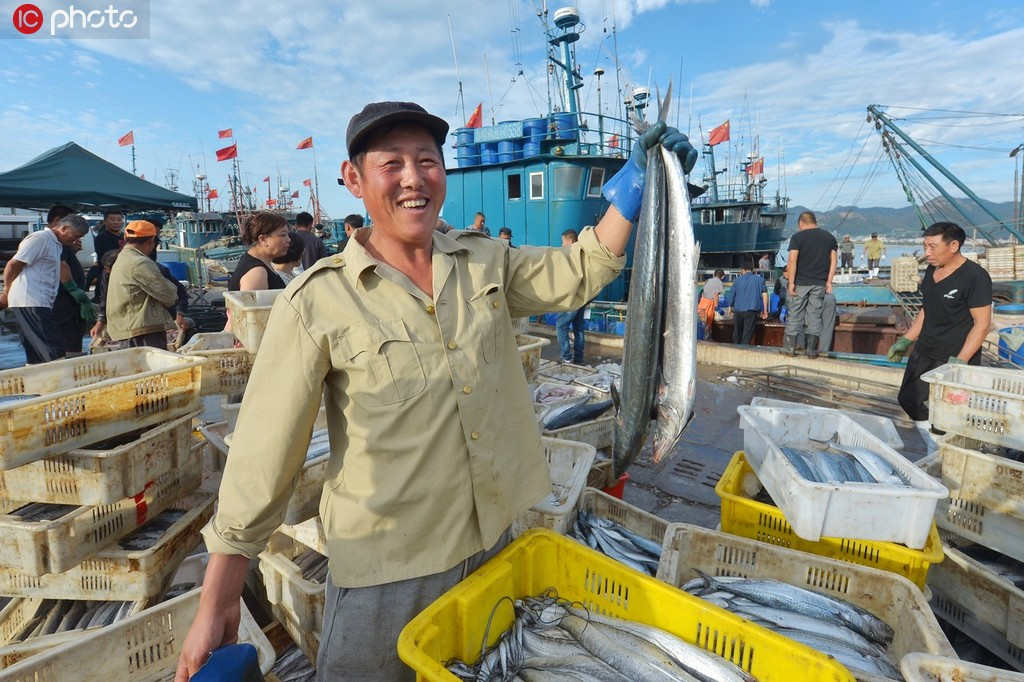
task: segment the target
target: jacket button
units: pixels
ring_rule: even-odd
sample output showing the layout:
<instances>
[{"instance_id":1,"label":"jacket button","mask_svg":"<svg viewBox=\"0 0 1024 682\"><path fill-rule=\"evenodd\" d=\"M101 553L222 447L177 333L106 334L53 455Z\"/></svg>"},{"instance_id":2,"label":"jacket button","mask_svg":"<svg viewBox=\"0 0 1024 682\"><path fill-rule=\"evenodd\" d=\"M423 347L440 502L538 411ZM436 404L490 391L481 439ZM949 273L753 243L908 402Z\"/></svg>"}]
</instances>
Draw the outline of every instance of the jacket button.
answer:
<instances>
[{"instance_id":1,"label":"jacket button","mask_svg":"<svg viewBox=\"0 0 1024 682\"><path fill-rule=\"evenodd\" d=\"M453 341L449 341L451 342L448 342L447 346L449 350L454 350L457 348L457 344Z\"/></svg>"},{"instance_id":2,"label":"jacket button","mask_svg":"<svg viewBox=\"0 0 1024 682\"><path fill-rule=\"evenodd\" d=\"M463 393L467 395L471 394L473 389L469 386L467 385L463 387Z\"/></svg>"},{"instance_id":3,"label":"jacket button","mask_svg":"<svg viewBox=\"0 0 1024 682\"><path fill-rule=\"evenodd\" d=\"M432 304L428 304L425 308L426 312L429 314L434 314L435 310L434 306Z\"/></svg>"},{"instance_id":4,"label":"jacket button","mask_svg":"<svg viewBox=\"0 0 1024 682\"><path fill-rule=\"evenodd\" d=\"M471 439L474 440L478 440L480 436L480 434L479 433L474 431L470 435Z\"/></svg>"}]
</instances>

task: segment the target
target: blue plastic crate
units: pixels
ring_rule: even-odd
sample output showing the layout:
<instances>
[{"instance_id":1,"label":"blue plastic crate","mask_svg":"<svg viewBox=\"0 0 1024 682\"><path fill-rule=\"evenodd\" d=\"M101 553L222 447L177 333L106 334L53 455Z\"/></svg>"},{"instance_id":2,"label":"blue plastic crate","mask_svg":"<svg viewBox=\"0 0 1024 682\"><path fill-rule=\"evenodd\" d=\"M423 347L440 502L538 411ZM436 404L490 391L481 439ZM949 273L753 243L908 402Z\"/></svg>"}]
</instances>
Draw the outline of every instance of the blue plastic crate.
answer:
<instances>
[{"instance_id":1,"label":"blue plastic crate","mask_svg":"<svg viewBox=\"0 0 1024 682\"><path fill-rule=\"evenodd\" d=\"M554 326L556 323L558 315L557 313L547 313L542 316L543 323L549 325Z\"/></svg>"}]
</instances>

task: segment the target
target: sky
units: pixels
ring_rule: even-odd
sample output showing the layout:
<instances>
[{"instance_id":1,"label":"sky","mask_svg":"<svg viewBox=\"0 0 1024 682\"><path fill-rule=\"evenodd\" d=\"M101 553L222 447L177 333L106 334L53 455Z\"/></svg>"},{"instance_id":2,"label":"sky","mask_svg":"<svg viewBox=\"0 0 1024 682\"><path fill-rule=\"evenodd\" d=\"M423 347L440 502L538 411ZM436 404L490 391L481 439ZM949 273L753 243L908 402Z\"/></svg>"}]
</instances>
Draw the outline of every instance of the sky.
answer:
<instances>
[{"instance_id":1,"label":"sky","mask_svg":"<svg viewBox=\"0 0 1024 682\"><path fill-rule=\"evenodd\" d=\"M545 45L538 2L461 0L309 3L309 7L275 1L226 4L179 0L150 6L149 39L27 39L13 30L11 16L20 2L0 2L0 136L0 171L13 168L70 139L122 167L130 168L129 148L116 145L120 136L134 130L138 173L163 185L168 168L177 171L181 188L188 193L197 170L208 175L226 209L228 163L215 162L219 129L233 128L245 184L266 192L267 175L300 192L300 205L309 202L302 180L313 176L314 152L295 150L300 139L313 136L322 204L333 218L363 209L337 181L348 119L369 100L415 100L457 128L481 101L486 122L540 116L547 108ZM771 195L778 189L795 203L822 210L845 205L901 207L907 200L873 127L865 122L865 106L879 103L913 137L986 200L1010 201L1015 167L1008 151L1024 141L1024 88L1020 87L1024 33L1024 4L1008 1L810 2L799 0L577 0L584 28L575 53L586 81L580 95L584 111L597 111L595 67L603 68L603 113L615 116L616 48L623 91L638 85L665 88L671 79L678 94L668 120L696 139L727 119L731 121L732 142L715 148L718 167L735 168L757 139ZM927 111L935 109L984 113L980 115ZM37 2L47 12L60 3Z\"/></svg>"}]
</instances>

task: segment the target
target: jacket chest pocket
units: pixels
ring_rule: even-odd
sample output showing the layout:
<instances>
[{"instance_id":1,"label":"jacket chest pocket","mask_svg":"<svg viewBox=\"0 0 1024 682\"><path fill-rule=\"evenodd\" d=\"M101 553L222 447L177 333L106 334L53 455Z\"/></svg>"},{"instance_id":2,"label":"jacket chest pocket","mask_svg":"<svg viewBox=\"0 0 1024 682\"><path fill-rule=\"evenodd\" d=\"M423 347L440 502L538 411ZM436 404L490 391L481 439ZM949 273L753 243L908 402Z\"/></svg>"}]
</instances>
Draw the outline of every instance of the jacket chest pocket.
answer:
<instances>
[{"instance_id":1,"label":"jacket chest pocket","mask_svg":"<svg viewBox=\"0 0 1024 682\"><path fill-rule=\"evenodd\" d=\"M469 309L469 324L475 338L479 340L481 351L485 362L490 363L495 362L500 349L506 313L501 287L495 282L484 286L474 293L467 301Z\"/></svg>"},{"instance_id":2,"label":"jacket chest pocket","mask_svg":"<svg viewBox=\"0 0 1024 682\"><path fill-rule=\"evenodd\" d=\"M378 324L352 327L344 335L333 340L331 349L332 363L336 368L345 370L349 376L348 395L358 404L369 407L396 404L416 396L425 389L426 379L419 355L403 321L399 320L381 320Z\"/></svg>"}]
</instances>

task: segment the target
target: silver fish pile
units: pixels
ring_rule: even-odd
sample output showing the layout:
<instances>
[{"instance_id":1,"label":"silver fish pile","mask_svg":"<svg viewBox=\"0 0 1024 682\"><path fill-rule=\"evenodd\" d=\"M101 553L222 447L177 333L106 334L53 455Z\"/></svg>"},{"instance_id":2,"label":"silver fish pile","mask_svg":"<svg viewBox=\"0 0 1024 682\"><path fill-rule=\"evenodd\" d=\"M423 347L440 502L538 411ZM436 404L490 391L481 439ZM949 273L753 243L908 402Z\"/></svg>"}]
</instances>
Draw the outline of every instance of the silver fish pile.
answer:
<instances>
[{"instance_id":1,"label":"silver fish pile","mask_svg":"<svg viewBox=\"0 0 1024 682\"><path fill-rule=\"evenodd\" d=\"M1024 564L1000 553L980 545L970 545L958 549L993 572L1009 581L1019 588L1024 588Z\"/></svg>"},{"instance_id":2,"label":"silver fish pile","mask_svg":"<svg viewBox=\"0 0 1024 682\"><path fill-rule=\"evenodd\" d=\"M598 372L591 376L579 379L578 382L582 385L604 392L610 392L613 385L618 389L621 387L621 376L609 373L602 372Z\"/></svg>"},{"instance_id":3,"label":"silver fish pile","mask_svg":"<svg viewBox=\"0 0 1024 682\"><path fill-rule=\"evenodd\" d=\"M133 605L131 601L43 600L33 618L28 621L12 641L19 642L46 635L76 630L106 626L121 620L128 615Z\"/></svg>"},{"instance_id":4,"label":"silver fish pile","mask_svg":"<svg viewBox=\"0 0 1024 682\"><path fill-rule=\"evenodd\" d=\"M656 575L661 554L660 544L631 531L611 520L580 509L570 532L571 536L594 549L631 567L652 576Z\"/></svg>"},{"instance_id":5,"label":"silver fish pile","mask_svg":"<svg viewBox=\"0 0 1024 682\"><path fill-rule=\"evenodd\" d=\"M886 650L895 634L889 625L865 610L842 600L775 580L761 580L730 577L712 577L702 573L699 577L683 585L683 590L821 652L830 655L852 671L896 679L902 679L897 667L887 656Z\"/></svg>"},{"instance_id":6,"label":"silver fish pile","mask_svg":"<svg viewBox=\"0 0 1024 682\"><path fill-rule=\"evenodd\" d=\"M646 177L634 247L623 357L630 359L623 365L621 389L612 388L613 399L617 402L613 456L616 475L626 471L644 445L653 409L657 409L653 457L658 463L672 450L693 415L696 381L696 270L700 246L695 242L684 170L677 156L656 145L647 150ZM666 121L671 95L671 84L666 98L660 102L659 121ZM643 132L647 127L635 120L638 131Z\"/></svg>"},{"instance_id":7,"label":"silver fish pile","mask_svg":"<svg viewBox=\"0 0 1024 682\"><path fill-rule=\"evenodd\" d=\"M818 450L810 450L785 446L780 448L787 459L807 481L834 483L861 483L880 484L907 487L908 483L902 474L887 460L871 450L862 447L843 445L833 440L828 443L826 449Z\"/></svg>"},{"instance_id":8,"label":"silver fish pile","mask_svg":"<svg viewBox=\"0 0 1024 682\"><path fill-rule=\"evenodd\" d=\"M10 515L18 516L21 521L30 522L50 521L55 520L72 512L80 507L73 505L42 503L33 502L15 509L9 512Z\"/></svg>"},{"instance_id":9,"label":"silver fish pile","mask_svg":"<svg viewBox=\"0 0 1024 682\"><path fill-rule=\"evenodd\" d=\"M613 404L611 400L596 402L587 402L589 395L581 401L576 401L552 407L543 414L541 422L544 430L554 430L593 420L597 418L609 410Z\"/></svg>"},{"instance_id":10,"label":"silver fish pile","mask_svg":"<svg viewBox=\"0 0 1024 682\"><path fill-rule=\"evenodd\" d=\"M475 666L454 660L446 666L456 677L467 682L492 682L496 681L547 682L555 680L593 680L615 682L752 682L752 676L725 659L682 640L663 630L635 622L597 614L576 607L551 595L515 601L515 622L493 648L482 655Z\"/></svg>"},{"instance_id":11,"label":"silver fish pile","mask_svg":"<svg viewBox=\"0 0 1024 682\"><path fill-rule=\"evenodd\" d=\"M594 367L597 372L605 374L609 374L618 377L622 377L622 364L611 362L605 362L599 364Z\"/></svg>"},{"instance_id":12,"label":"silver fish pile","mask_svg":"<svg viewBox=\"0 0 1024 682\"><path fill-rule=\"evenodd\" d=\"M543 405L550 405L563 403L580 400L582 398L589 400L590 396L588 391L582 387L559 384L546 383L538 386L534 392L533 401L538 404Z\"/></svg>"},{"instance_id":13,"label":"silver fish pile","mask_svg":"<svg viewBox=\"0 0 1024 682\"><path fill-rule=\"evenodd\" d=\"M118 545L124 550L135 551L147 550L153 547L174 524L186 514L185 510L172 509L166 510L118 541Z\"/></svg>"},{"instance_id":14,"label":"silver fish pile","mask_svg":"<svg viewBox=\"0 0 1024 682\"><path fill-rule=\"evenodd\" d=\"M302 571L302 577L306 580L313 582L321 583L326 580L328 569L328 561L327 557L311 549L309 549L293 559L293 563Z\"/></svg>"},{"instance_id":15,"label":"silver fish pile","mask_svg":"<svg viewBox=\"0 0 1024 682\"><path fill-rule=\"evenodd\" d=\"M314 431L311 435L311 439L306 454L306 462L329 453L330 448L329 434L327 428Z\"/></svg>"},{"instance_id":16,"label":"silver fish pile","mask_svg":"<svg viewBox=\"0 0 1024 682\"><path fill-rule=\"evenodd\" d=\"M293 645L278 655L270 672L281 682L309 682L317 679L314 667L299 647Z\"/></svg>"}]
</instances>

